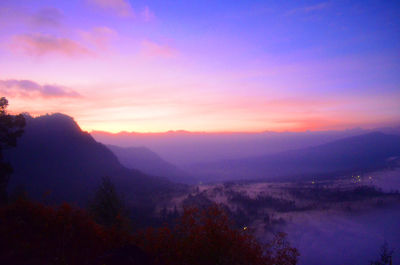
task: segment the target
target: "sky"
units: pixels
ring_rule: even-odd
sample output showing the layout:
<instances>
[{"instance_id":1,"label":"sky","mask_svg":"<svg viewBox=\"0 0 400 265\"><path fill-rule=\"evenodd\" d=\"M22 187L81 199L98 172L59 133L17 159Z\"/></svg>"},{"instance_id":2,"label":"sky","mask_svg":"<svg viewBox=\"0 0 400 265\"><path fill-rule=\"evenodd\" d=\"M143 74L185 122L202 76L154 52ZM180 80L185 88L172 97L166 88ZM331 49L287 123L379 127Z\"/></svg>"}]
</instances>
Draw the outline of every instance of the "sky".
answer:
<instances>
[{"instance_id":1,"label":"sky","mask_svg":"<svg viewBox=\"0 0 400 265\"><path fill-rule=\"evenodd\" d=\"M34 116L48 113L61 112L73 117L84 130L155 132L174 130L217 132L295 131L343 129L359 127L368 128L400 124L400 1L275 1L223 0L179 1L157 0L153 1L119 0L0 0L0 94L8 98L12 113L27 112Z\"/></svg>"}]
</instances>

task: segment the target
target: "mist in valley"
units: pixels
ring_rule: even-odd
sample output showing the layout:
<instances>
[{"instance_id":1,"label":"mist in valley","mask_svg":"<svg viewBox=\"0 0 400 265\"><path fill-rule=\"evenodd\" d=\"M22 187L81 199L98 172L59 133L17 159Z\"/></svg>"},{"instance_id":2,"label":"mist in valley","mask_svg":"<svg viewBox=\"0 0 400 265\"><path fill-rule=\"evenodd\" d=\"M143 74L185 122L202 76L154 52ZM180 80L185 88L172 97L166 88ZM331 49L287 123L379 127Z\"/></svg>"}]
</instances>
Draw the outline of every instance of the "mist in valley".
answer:
<instances>
[{"instance_id":1,"label":"mist in valley","mask_svg":"<svg viewBox=\"0 0 400 265\"><path fill-rule=\"evenodd\" d=\"M379 257L382 245L387 243L390 250L394 250L393 261L400 261L400 232L399 228L400 220L400 169L394 168L361 175L346 176L332 180L324 180L280 182L229 182L217 184L204 184L192 189L188 194L183 194L160 206L160 211L163 207L171 211L178 205L178 209L189 206L205 207L213 202L224 206L234 219L239 228L251 230L261 241L268 242L278 231L287 233L289 242L300 250L299 264L321 264L322 259L327 264L368 264Z\"/></svg>"},{"instance_id":2,"label":"mist in valley","mask_svg":"<svg viewBox=\"0 0 400 265\"><path fill-rule=\"evenodd\" d=\"M304 264L317 265L323 263L328 265L339 264L367 264L371 261L376 260L380 254L379 249L386 241L391 249L394 249L393 264L400 260L400 231L399 227L400 221L400 208L398 204L394 206L382 207L359 212L321 212L300 214L292 216L287 224L283 229L288 235L290 242L299 249L301 255L299 259L299 264Z\"/></svg>"}]
</instances>

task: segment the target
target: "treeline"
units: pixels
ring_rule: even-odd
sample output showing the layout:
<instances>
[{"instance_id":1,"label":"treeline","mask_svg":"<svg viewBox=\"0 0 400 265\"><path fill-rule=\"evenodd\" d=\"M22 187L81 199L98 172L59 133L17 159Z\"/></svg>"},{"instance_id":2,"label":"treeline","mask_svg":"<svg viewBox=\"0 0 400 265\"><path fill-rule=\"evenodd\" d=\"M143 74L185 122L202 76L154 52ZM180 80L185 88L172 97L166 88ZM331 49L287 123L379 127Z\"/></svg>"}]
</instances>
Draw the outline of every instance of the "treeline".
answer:
<instances>
[{"instance_id":1,"label":"treeline","mask_svg":"<svg viewBox=\"0 0 400 265\"><path fill-rule=\"evenodd\" d=\"M399 193L386 193L380 190L373 186L358 186L353 188L347 189L339 188L328 188L320 187L316 185L315 187L309 187L301 188L293 187L287 188L288 192L293 196L297 198L319 202L332 202L334 203L339 202L356 201L365 199L370 198L375 198L390 195L396 195Z\"/></svg>"},{"instance_id":2,"label":"treeline","mask_svg":"<svg viewBox=\"0 0 400 265\"><path fill-rule=\"evenodd\" d=\"M269 208L279 212L284 212L295 211L296 207L295 201L286 199L278 198L265 194L258 194L255 198L251 198L247 193L236 192L232 190L228 190L227 193L229 202L234 203L240 205L251 215L257 215L259 210L265 208Z\"/></svg>"},{"instance_id":3,"label":"treeline","mask_svg":"<svg viewBox=\"0 0 400 265\"><path fill-rule=\"evenodd\" d=\"M109 225L99 225L87 211L64 204L58 207L53 207L23 199L15 201L0 208L0 256L3 264L39 264L43 265L52 264L91 264L95 265L128 264L139 264L170 265L174 264L201 265L219 264L223 265L242 264L266 265L271 264L296 264L299 255L296 249L291 247L286 241L284 234L278 234L274 240L264 245L258 242L252 234L246 230L235 229L232 223L222 209L216 205L203 210L199 210L194 208L185 210L183 214L173 226L165 226L132 232L129 227L129 221L118 213Z\"/></svg>"}]
</instances>

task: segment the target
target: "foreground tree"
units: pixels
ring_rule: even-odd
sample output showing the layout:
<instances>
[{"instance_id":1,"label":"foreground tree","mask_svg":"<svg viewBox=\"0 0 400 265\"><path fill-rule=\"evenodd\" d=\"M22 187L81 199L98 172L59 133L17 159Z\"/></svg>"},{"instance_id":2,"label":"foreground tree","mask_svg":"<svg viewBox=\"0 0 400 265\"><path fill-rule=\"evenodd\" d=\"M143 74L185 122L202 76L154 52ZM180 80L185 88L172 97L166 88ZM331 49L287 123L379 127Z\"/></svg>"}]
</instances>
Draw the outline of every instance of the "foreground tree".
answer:
<instances>
[{"instance_id":1,"label":"foreground tree","mask_svg":"<svg viewBox=\"0 0 400 265\"><path fill-rule=\"evenodd\" d=\"M116 226L122 227L127 226L127 222L125 206L123 199L118 193L114 185L109 177L103 177L100 185L96 191L93 198L89 203L88 211L93 217L96 222L107 227Z\"/></svg>"},{"instance_id":2,"label":"foreground tree","mask_svg":"<svg viewBox=\"0 0 400 265\"><path fill-rule=\"evenodd\" d=\"M152 255L155 259L156 264L169 265L207 265L211 264L222 265L243 265L247 264L258 265L292 265L296 264L299 255L297 250L289 246L285 239L285 234L278 234L274 240L266 245L260 244L248 230L240 230L234 229L228 217L220 207L215 205L205 210L191 209L186 209L175 227L172 229L165 227L157 229L149 229L138 237L138 243L144 250Z\"/></svg>"},{"instance_id":3,"label":"foreground tree","mask_svg":"<svg viewBox=\"0 0 400 265\"><path fill-rule=\"evenodd\" d=\"M20 199L15 202L0 207L0 260L5 264L26 265L24 264L41 265L69 264L80 265L215 265L293 265L297 263L298 251L288 245L283 234L279 234L276 239L265 245L260 244L247 230L238 230L233 228L228 218L222 210L216 206L200 211L196 209L187 209L173 229L166 227L151 229L134 235L115 226L108 227L97 224L89 214L82 210L64 204L59 207L52 207Z\"/></svg>"},{"instance_id":4,"label":"foreground tree","mask_svg":"<svg viewBox=\"0 0 400 265\"><path fill-rule=\"evenodd\" d=\"M10 177L13 171L12 167L9 163L4 161L3 154L3 150L11 147L15 147L17 143L17 139L23 134L25 125L25 119L22 114L14 116L7 113L8 101L5 97L1 97L0 100L0 204L6 203L7 199L7 187Z\"/></svg>"},{"instance_id":5,"label":"foreground tree","mask_svg":"<svg viewBox=\"0 0 400 265\"><path fill-rule=\"evenodd\" d=\"M392 258L394 251L395 250L389 249L388 243L385 241L383 245L381 246L380 251L380 256L379 260L376 260L369 263L372 265L392 265Z\"/></svg>"},{"instance_id":6,"label":"foreground tree","mask_svg":"<svg viewBox=\"0 0 400 265\"><path fill-rule=\"evenodd\" d=\"M65 204L58 207L52 207L24 200L20 200L0 207L0 264L27 265L89 265L146 265L151 264L146 254L132 243L132 238L130 234L113 227L109 228L100 225L94 222L91 216L84 211Z\"/></svg>"}]
</instances>

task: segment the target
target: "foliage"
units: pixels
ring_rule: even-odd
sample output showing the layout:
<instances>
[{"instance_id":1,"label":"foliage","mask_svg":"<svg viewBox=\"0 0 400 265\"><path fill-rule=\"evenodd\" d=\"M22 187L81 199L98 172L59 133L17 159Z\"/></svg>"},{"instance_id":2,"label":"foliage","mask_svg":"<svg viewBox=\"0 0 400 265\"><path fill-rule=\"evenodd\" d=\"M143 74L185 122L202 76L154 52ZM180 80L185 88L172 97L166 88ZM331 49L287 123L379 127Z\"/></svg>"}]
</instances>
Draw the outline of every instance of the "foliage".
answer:
<instances>
[{"instance_id":1,"label":"foliage","mask_svg":"<svg viewBox=\"0 0 400 265\"><path fill-rule=\"evenodd\" d=\"M105 228L95 223L88 214L81 210L75 209L68 204L64 204L57 208L53 208L48 206L23 200L19 200L0 209L0 254L3 264L39 264L43 265L52 264L95 264L95 260L104 253L109 250L121 247L130 243L130 236L113 227L109 228Z\"/></svg>"},{"instance_id":2,"label":"foliage","mask_svg":"<svg viewBox=\"0 0 400 265\"><path fill-rule=\"evenodd\" d=\"M276 198L266 194L259 194L256 198L252 198L248 195L244 193L236 192L232 190L228 190L228 200L233 203L239 204L251 215L257 215L259 209L266 208L271 208L279 212L285 212L297 210L296 209L295 201L277 198Z\"/></svg>"},{"instance_id":3,"label":"foliage","mask_svg":"<svg viewBox=\"0 0 400 265\"><path fill-rule=\"evenodd\" d=\"M390 250L387 242L385 241L383 245L381 246L380 251L380 259L375 261L373 261L369 264L374 265L392 265L392 258L394 250Z\"/></svg>"},{"instance_id":4,"label":"foliage","mask_svg":"<svg viewBox=\"0 0 400 265\"><path fill-rule=\"evenodd\" d=\"M2 151L7 148L16 146L17 140L23 133L23 130L25 126L25 118L21 114L16 116L8 114L7 109L8 105L8 101L5 97L1 97L0 100L0 203L6 202L7 198L7 187L9 180L11 174L13 170L9 162L3 162L3 155Z\"/></svg>"},{"instance_id":5,"label":"foliage","mask_svg":"<svg viewBox=\"0 0 400 265\"><path fill-rule=\"evenodd\" d=\"M8 100L2 96L0 99L0 150L10 147L15 147L17 142L17 138L19 138L23 133L23 129L25 126L25 117L21 114L15 116L8 114L7 110L8 104Z\"/></svg>"},{"instance_id":6,"label":"foliage","mask_svg":"<svg viewBox=\"0 0 400 265\"><path fill-rule=\"evenodd\" d=\"M195 207L200 209L204 209L209 207L214 203L203 193L199 193L192 195L193 194L188 194L188 195L182 202L182 206L186 208L189 207Z\"/></svg>"},{"instance_id":7,"label":"foliage","mask_svg":"<svg viewBox=\"0 0 400 265\"><path fill-rule=\"evenodd\" d=\"M248 264L259 265L275 264L288 265L297 263L298 253L296 249L289 246L285 240L284 234L280 234L270 243L266 245L260 244L248 230L242 230L234 229L232 224L225 213L220 207L214 205L201 211L195 208L185 209L184 214L174 228L164 227L157 229L149 229L137 236L137 240L138 244L155 258L156 264L170 265L174 264L189 265L207 265L212 264L223 265Z\"/></svg>"},{"instance_id":8,"label":"foliage","mask_svg":"<svg viewBox=\"0 0 400 265\"><path fill-rule=\"evenodd\" d=\"M104 225L108 227L115 226L124 227L122 226L127 226L126 212L125 207L123 200L117 191L114 185L109 177L102 178L102 182L95 193L94 197L89 204L89 213L93 216L94 220L100 224Z\"/></svg>"},{"instance_id":9,"label":"foliage","mask_svg":"<svg viewBox=\"0 0 400 265\"><path fill-rule=\"evenodd\" d=\"M297 263L298 251L287 244L284 234L278 234L274 240L266 245L260 244L251 234L248 230L240 230L234 229L226 214L217 205L203 210L193 209L187 209L174 228L164 227L144 231L133 235L117 226L105 227L94 222L91 216L84 211L64 204L56 208L24 200L19 200L0 208L0 256L3 264L62 265L68 264L75 265L87 264L96 265L150 264L161 265L207 265L211 264L222 265L248 264L257 265L291 265Z\"/></svg>"}]
</instances>

